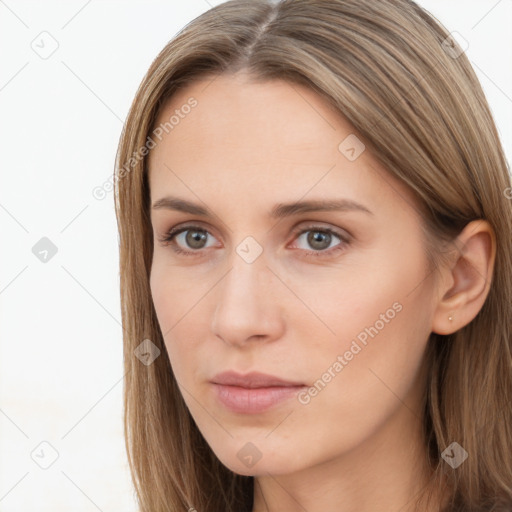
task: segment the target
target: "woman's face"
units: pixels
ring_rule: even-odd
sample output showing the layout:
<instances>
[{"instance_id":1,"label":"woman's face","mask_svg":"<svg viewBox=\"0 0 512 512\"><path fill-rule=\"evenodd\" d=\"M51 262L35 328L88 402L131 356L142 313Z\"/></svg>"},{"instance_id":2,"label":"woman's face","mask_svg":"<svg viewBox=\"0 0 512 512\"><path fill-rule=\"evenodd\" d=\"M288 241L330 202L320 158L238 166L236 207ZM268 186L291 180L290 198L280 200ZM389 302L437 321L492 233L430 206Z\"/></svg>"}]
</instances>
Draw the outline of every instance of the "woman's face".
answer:
<instances>
[{"instance_id":1,"label":"woman's face","mask_svg":"<svg viewBox=\"0 0 512 512\"><path fill-rule=\"evenodd\" d=\"M255 475L292 473L349 455L364 445L384 455L416 435L421 426L419 401L425 382L420 366L430 332L436 298L433 277L428 270L417 204L409 190L385 172L362 145L350 124L309 88L280 81L254 84L241 75L198 81L177 92L161 112L157 124L169 123L154 134L149 164L154 250L150 282L153 300L173 370L184 399L200 431L220 460L234 472ZM222 380L218 374L235 371L240 380ZM171 229L180 230L169 242L161 242ZM250 378L249 372L267 373L267 379Z\"/></svg>"}]
</instances>

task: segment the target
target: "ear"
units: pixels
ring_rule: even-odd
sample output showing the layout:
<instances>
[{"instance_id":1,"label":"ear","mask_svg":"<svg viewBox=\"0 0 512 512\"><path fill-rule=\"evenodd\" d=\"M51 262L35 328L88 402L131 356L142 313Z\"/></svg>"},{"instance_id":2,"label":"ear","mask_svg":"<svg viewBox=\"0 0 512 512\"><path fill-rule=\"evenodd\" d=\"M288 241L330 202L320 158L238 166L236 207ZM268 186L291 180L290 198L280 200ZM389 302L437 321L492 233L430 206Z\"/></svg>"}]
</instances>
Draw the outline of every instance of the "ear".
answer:
<instances>
[{"instance_id":1,"label":"ear","mask_svg":"<svg viewBox=\"0 0 512 512\"><path fill-rule=\"evenodd\" d=\"M453 257L448 266L440 269L441 278L438 293L439 298L432 318L432 332L445 335L453 333L471 322L476 316L484 304L491 286L496 252L496 237L491 225L486 220L477 220L469 222L454 242L456 248L453 251ZM448 317L452 317L451 322Z\"/></svg>"}]
</instances>

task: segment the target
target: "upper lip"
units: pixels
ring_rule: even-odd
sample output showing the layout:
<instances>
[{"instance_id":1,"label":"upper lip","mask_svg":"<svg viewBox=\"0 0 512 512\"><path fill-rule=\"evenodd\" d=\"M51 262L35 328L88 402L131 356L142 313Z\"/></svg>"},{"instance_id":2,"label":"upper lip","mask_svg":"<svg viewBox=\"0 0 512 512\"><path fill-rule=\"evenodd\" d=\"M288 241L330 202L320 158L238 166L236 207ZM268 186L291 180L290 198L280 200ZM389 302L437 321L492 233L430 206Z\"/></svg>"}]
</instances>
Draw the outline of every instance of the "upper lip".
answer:
<instances>
[{"instance_id":1,"label":"upper lip","mask_svg":"<svg viewBox=\"0 0 512 512\"><path fill-rule=\"evenodd\" d=\"M246 388L282 387L302 386L305 384L294 381L288 381L275 376L259 372L251 372L244 375L233 371L228 371L217 374L211 381L212 383L224 385L235 386Z\"/></svg>"}]
</instances>

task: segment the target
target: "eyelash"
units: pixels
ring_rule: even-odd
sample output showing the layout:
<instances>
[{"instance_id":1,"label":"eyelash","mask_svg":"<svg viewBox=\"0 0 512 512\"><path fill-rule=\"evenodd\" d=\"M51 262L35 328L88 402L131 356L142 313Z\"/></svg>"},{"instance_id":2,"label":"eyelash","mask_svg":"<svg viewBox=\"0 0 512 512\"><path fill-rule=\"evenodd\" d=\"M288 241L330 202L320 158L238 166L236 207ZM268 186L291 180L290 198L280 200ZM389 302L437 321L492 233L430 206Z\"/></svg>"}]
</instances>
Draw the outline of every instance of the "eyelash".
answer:
<instances>
[{"instance_id":1,"label":"eyelash","mask_svg":"<svg viewBox=\"0 0 512 512\"><path fill-rule=\"evenodd\" d=\"M350 244L349 238L334 230L329 228L321 227L317 225L313 225L299 228L293 230L294 235L299 236L310 231L314 232L327 233L340 239L340 243L330 249L314 251L300 250L306 253L307 256L322 257L333 256L333 254L343 250ZM175 243L174 238L182 232L191 231L195 231L204 232L210 235L210 233L205 229L196 225L189 225L176 228L171 228L159 241L164 244L172 246L172 249L175 253L190 257L201 256L201 249L193 251L187 251L182 249Z\"/></svg>"}]
</instances>

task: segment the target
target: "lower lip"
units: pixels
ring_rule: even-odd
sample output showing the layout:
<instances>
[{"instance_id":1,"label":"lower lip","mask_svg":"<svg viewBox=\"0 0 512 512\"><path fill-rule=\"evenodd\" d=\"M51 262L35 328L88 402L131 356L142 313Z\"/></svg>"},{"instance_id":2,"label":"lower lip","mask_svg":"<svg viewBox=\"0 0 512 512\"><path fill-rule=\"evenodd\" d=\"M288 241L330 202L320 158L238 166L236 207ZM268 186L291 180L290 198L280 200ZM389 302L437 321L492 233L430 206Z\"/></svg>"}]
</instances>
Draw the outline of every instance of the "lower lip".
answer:
<instances>
[{"instance_id":1,"label":"lower lip","mask_svg":"<svg viewBox=\"0 0 512 512\"><path fill-rule=\"evenodd\" d=\"M306 387L304 386L285 386L261 388L244 388L236 386L213 384L216 393L219 400L225 407L234 412L248 414L254 414L263 412L280 403L296 396L299 391Z\"/></svg>"}]
</instances>

